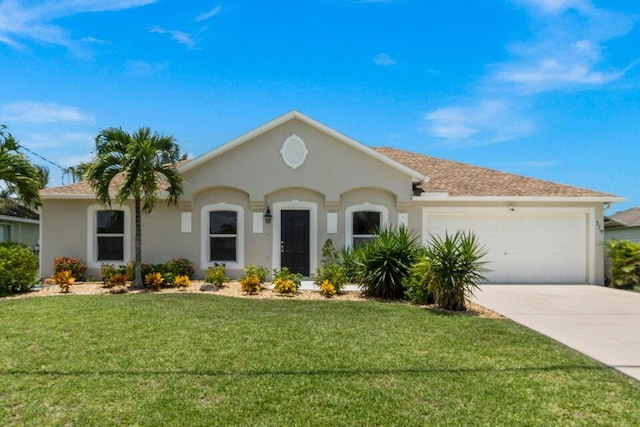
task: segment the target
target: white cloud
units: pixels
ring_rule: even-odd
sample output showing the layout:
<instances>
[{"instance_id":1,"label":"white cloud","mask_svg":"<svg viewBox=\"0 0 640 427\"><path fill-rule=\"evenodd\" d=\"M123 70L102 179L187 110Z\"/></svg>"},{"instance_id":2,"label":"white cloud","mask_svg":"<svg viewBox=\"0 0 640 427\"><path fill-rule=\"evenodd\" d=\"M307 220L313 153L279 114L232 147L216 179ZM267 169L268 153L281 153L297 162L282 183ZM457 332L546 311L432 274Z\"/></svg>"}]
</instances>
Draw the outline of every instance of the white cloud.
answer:
<instances>
[{"instance_id":1,"label":"white cloud","mask_svg":"<svg viewBox=\"0 0 640 427\"><path fill-rule=\"evenodd\" d=\"M508 101L500 100L485 100L469 105L458 105L439 108L426 114L423 129L427 134L446 141L452 145L473 145L497 143L524 137L532 133L535 128L531 120L523 116L517 107Z\"/></svg>"},{"instance_id":2,"label":"white cloud","mask_svg":"<svg viewBox=\"0 0 640 427\"><path fill-rule=\"evenodd\" d=\"M26 41L35 41L62 46L72 49L78 49L77 43L66 29L50 23L55 19L80 13L114 11L128 9L154 3L158 0L51 0L34 3L15 0L0 0L0 41L15 49L23 47Z\"/></svg>"},{"instance_id":3,"label":"white cloud","mask_svg":"<svg viewBox=\"0 0 640 427\"><path fill-rule=\"evenodd\" d=\"M159 26L154 26L149 29L149 32L153 33L164 34L169 34L173 40L180 44L184 45L191 49L195 47L195 43L193 39L191 34L185 32L174 30L169 30Z\"/></svg>"},{"instance_id":4,"label":"white cloud","mask_svg":"<svg viewBox=\"0 0 640 427\"><path fill-rule=\"evenodd\" d=\"M583 10L589 7L588 1L584 0L515 0L519 3L537 10L544 13L551 14L559 13L571 8L579 10Z\"/></svg>"},{"instance_id":5,"label":"white cloud","mask_svg":"<svg viewBox=\"0 0 640 427\"><path fill-rule=\"evenodd\" d=\"M93 120L91 116L83 112L76 107L60 105L56 103L51 103L24 101L3 104L0 110L0 116L3 121L10 122L35 123L80 122L90 122Z\"/></svg>"},{"instance_id":6,"label":"white cloud","mask_svg":"<svg viewBox=\"0 0 640 427\"><path fill-rule=\"evenodd\" d=\"M380 54L375 55L373 59L374 64L387 67L388 66L392 66L397 65L397 62L393 59L386 53L378 53Z\"/></svg>"},{"instance_id":7,"label":"white cloud","mask_svg":"<svg viewBox=\"0 0 640 427\"><path fill-rule=\"evenodd\" d=\"M164 62L160 63L149 63L145 61L137 60L131 60L126 62L125 67L128 74L135 77L139 77L151 75L159 72L164 70L168 68L168 63Z\"/></svg>"},{"instance_id":8,"label":"white cloud","mask_svg":"<svg viewBox=\"0 0 640 427\"><path fill-rule=\"evenodd\" d=\"M39 150L66 147L75 147L73 148L84 147L91 148L94 142L95 134L87 132L69 131L63 130L54 134L45 132L28 131L21 135L20 139L21 143L32 149Z\"/></svg>"},{"instance_id":9,"label":"white cloud","mask_svg":"<svg viewBox=\"0 0 640 427\"><path fill-rule=\"evenodd\" d=\"M79 40L82 42L91 44L106 45L111 45L112 43L108 41L97 39L93 37L85 37Z\"/></svg>"},{"instance_id":10,"label":"white cloud","mask_svg":"<svg viewBox=\"0 0 640 427\"><path fill-rule=\"evenodd\" d=\"M195 22L200 22L208 19L220 13L222 9L223 8L219 5L212 9L207 12L200 13L195 19Z\"/></svg>"},{"instance_id":11,"label":"white cloud","mask_svg":"<svg viewBox=\"0 0 640 427\"><path fill-rule=\"evenodd\" d=\"M537 92L603 85L619 79L635 64L625 64L622 68L608 65L602 55L603 47L609 40L627 34L633 27L635 18L619 13L596 8L587 0L515 0L538 14L533 22L535 30L531 41L512 44L507 48L513 56L511 60L493 67L494 71L492 78L500 82L515 85L516 89L526 92Z\"/></svg>"}]
</instances>

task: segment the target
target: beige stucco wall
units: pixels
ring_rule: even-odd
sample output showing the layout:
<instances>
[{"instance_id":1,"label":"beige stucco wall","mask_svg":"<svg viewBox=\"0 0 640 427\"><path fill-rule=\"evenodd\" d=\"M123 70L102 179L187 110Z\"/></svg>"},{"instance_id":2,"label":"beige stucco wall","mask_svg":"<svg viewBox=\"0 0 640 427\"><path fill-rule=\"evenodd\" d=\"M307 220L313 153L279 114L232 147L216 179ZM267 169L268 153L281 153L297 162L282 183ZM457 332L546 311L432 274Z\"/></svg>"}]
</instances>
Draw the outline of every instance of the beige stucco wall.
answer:
<instances>
[{"instance_id":1,"label":"beige stucco wall","mask_svg":"<svg viewBox=\"0 0 640 427\"><path fill-rule=\"evenodd\" d=\"M78 258L89 265L86 276L92 276L99 279L99 263L92 262L87 243L89 208L98 204L91 200L60 200L44 199L41 211L41 249L40 253L41 273L42 277L50 277L53 271L53 258L64 256ZM167 207L163 202L159 202L153 212L142 216L143 260L152 263L159 263L175 257L194 258L199 252L198 248L192 243L194 239L192 233L181 233L180 220L180 209L176 207ZM128 204L130 219L130 225L127 231L130 236L130 245L129 249L132 259L134 255L134 216L133 201ZM114 204L112 208L117 209L120 207Z\"/></svg>"},{"instance_id":2,"label":"beige stucco wall","mask_svg":"<svg viewBox=\"0 0 640 427\"><path fill-rule=\"evenodd\" d=\"M211 186L225 186L243 189L248 192L251 201L264 201L265 196L283 188L305 188L323 194L328 202L339 202L342 194L355 188L370 187L385 189L390 192L398 195L401 200L410 201L412 196L411 177L333 138L298 120L292 120L236 147L184 173L186 184L185 200L190 200L191 196ZM308 153L305 163L296 169L292 169L285 164L280 153L284 140L295 133L305 141Z\"/></svg>"}]
</instances>

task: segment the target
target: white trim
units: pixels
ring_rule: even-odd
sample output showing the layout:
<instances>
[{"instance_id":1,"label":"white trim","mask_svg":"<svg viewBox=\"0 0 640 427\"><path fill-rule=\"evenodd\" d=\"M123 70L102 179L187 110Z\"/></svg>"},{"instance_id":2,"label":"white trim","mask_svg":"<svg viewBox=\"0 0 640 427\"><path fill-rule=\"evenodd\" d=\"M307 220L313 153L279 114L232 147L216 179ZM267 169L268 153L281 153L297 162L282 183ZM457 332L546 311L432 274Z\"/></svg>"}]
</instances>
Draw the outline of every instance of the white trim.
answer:
<instances>
[{"instance_id":1,"label":"white trim","mask_svg":"<svg viewBox=\"0 0 640 427\"><path fill-rule=\"evenodd\" d=\"M184 233L191 233L192 231L192 212L181 212L181 232Z\"/></svg>"},{"instance_id":2,"label":"white trim","mask_svg":"<svg viewBox=\"0 0 640 427\"><path fill-rule=\"evenodd\" d=\"M253 224L252 225L252 232L255 234L262 234L263 232L263 227L264 217L262 212L253 212L252 219Z\"/></svg>"},{"instance_id":3,"label":"white trim","mask_svg":"<svg viewBox=\"0 0 640 427\"><path fill-rule=\"evenodd\" d=\"M310 212L309 216L310 226L309 251L310 261L309 265L311 274L317 271L318 265L318 208L316 203L294 200L273 203L272 238L272 269L281 269L281 210L307 210Z\"/></svg>"},{"instance_id":4,"label":"white trim","mask_svg":"<svg viewBox=\"0 0 640 427\"><path fill-rule=\"evenodd\" d=\"M0 220L4 221L17 222L23 223L38 224L40 223L40 221L35 219L25 218L12 216L4 215L0 215Z\"/></svg>"},{"instance_id":5,"label":"white trim","mask_svg":"<svg viewBox=\"0 0 640 427\"><path fill-rule=\"evenodd\" d=\"M200 226L201 244L200 248L201 258L201 269L205 270L215 265L216 261L209 261L209 212L218 211L235 211L237 214L236 235L236 262L222 261L218 261L218 263L225 262L226 268L234 270L240 270L244 268L244 241L245 237L244 220L244 207L237 205L222 203L206 205L201 208L201 219Z\"/></svg>"},{"instance_id":6,"label":"white trim","mask_svg":"<svg viewBox=\"0 0 640 427\"><path fill-rule=\"evenodd\" d=\"M592 284L597 284L596 271L596 209L588 207L560 207L556 208L542 207L422 207L422 238L423 244L427 244L429 240L428 228L429 213L472 214L492 215L499 214L504 214L510 211L519 214L526 213L545 214L578 213L584 214L587 227L587 235L585 241L586 248L585 259L586 264L585 278L587 283Z\"/></svg>"},{"instance_id":7,"label":"white trim","mask_svg":"<svg viewBox=\"0 0 640 427\"><path fill-rule=\"evenodd\" d=\"M382 205L372 204L366 201L366 203L350 206L345 209L345 246L349 247L353 247L353 212L363 211L380 212L381 214L381 222L380 226L383 227L388 224L388 209Z\"/></svg>"},{"instance_id":8,"label":"white trim","mask_svg":"<svg viewBox=\"0 0 640 427\"><path fill-rule=\"evenodd\" d=\"M327 212L327 234L337 234L338 232L338 213L333 212L329 212L328 214Z\"/></svg>"},{"instance_id":9,"label":"white trim","mask_svg":"<svg viewBox=\"0 0 640 427\"><path fill-rule=\"evenodd\" d=\"M285 139L280 152L283 160L287 166L294 170L303 165L309 152L303 139L296 134L294 134Z\"/></svg>"},{"instance_id":10,"label":"white trim","mask_svg":"<svg viewBox=\"0 0 640 427\"><path fill-rule=\"evenodd\" d=\"M383 163L411 177L413 182L418 183L423 182L427 182L428 178L416 171L383 155L353 139L295 110L293 110L258 127L215 149L196 158L180 167L178 171L185 172L238 146L245 142L265 133L274 128L293 119L297 119L310 126L350 146Z\"/></svg>"},{"instance_id":11,"label":"white trim","mask_svg":"<svg viewBox=\"0 0 640 427\"><path fill-rule=\"evenodd\" d=\"M409 214L407 213L398 213L397 225L400 227L401 226L408 227L409 218Z\"/></svg>"},{"instance_id":12,"label":"white trim","mask_svg":"<svg viewBox=\"0 0 640 427\"><path fill-rule=\"evenodd\" d=\"M461 202L560 202L564 203L569 202L581 203L586 202L610 203L625 202L626 198L614 196L524 196L448 196L447 193L437 193L437 195L431 195L414 196L411 201L418 202L432 202L436 201Z\"/></svg>"},{"instance_id":13,"label":"white trim","mask_svg":"<svg viewBox=\"0 0 640 427\"><path fill-rule=\"evenodd\" d=\"M89 268L99 268L103 262L107 262L116 265L125 265L131 258L131 240L132 236L131 223L131 215L130 208L125 205L112 205L110 208L103 205L95 204L87 207L87 263ZM123 257L123 261L110 260L108 261L98 261L96 251L97 245L96 220L98 211L107 211L110 210L122 210L124 214Z\"/></svg>"}]
</instances>

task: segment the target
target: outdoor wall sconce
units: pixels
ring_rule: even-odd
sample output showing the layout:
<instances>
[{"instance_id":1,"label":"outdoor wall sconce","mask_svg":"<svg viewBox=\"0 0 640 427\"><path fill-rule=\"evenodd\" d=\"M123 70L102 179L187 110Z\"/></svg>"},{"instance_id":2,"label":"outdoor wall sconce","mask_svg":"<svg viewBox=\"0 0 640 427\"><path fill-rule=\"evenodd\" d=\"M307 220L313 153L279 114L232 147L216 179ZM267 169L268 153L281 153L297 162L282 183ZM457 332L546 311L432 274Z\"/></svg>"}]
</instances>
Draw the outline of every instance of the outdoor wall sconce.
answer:
<instances>
[{"instance_id":1,"label":"outdoor wall sconce","mask_svg":"<svg viewBox=\"0 0 640 427\"><path fill-rule=\"evenodd\" d=\"M267 224L271 223L272 217L272 215L269 206L267 206L266 209L264 216L265 221Z\"/></svg>"}]
</instances>

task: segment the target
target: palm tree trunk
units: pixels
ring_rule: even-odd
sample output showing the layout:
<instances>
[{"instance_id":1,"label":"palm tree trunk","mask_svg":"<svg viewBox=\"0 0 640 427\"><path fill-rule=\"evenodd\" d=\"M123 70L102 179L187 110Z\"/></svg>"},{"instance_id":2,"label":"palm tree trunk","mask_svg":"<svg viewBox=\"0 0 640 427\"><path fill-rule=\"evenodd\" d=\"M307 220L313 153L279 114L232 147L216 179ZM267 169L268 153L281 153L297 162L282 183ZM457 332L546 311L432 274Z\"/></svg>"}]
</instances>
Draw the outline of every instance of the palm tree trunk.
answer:
<instances>
[{"instance_id":1,"label":"palm tree trunk","mask_svg":"<svg viewBox=\"0 0 640 427\"><path fill-rule=\"evenodd\" d=\"M135 199L135 275L133 287L137 289L140 289L144 287L143 285L141 265L142 261L142 243L141 220L141 200L138 196Z\"/></svg>"}]
</instances>

